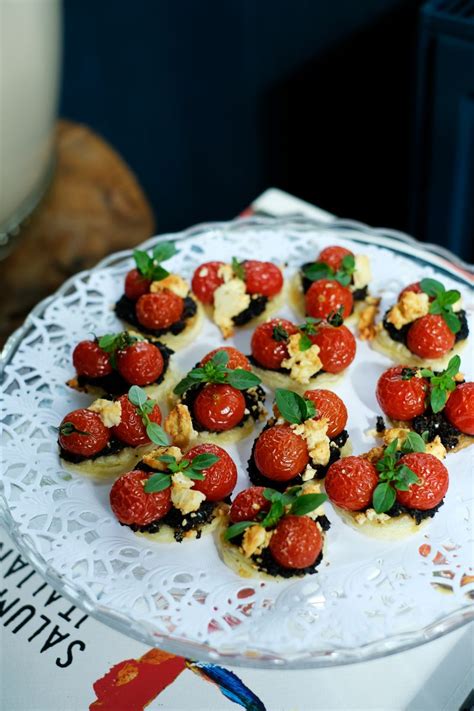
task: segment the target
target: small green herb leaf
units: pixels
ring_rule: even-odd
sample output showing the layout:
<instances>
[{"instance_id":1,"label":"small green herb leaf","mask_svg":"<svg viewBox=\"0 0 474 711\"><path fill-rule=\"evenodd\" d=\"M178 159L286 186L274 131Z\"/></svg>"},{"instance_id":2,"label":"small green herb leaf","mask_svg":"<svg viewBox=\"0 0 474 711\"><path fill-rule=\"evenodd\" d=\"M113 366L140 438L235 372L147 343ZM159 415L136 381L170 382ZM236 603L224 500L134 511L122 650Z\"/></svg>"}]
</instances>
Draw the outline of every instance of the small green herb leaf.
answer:
<instances>
[{"instance_id":1,"label":"small green herb leaf","mask_svg":"<svg viewBox=\"0 0 474 711\"><path fill-rule=\"evenodd\" d=\"M151 475L145 482L144 489L145 493L155 493L163 490L171 486L171 476L165 473L160 472Z\"/></svg>"},{"instance_id":2,"label":"small green herb leaf","mask_svg":"<svg viewBox=\"0 0 474 711\"><path fill-rule=\"evenodd\" d=\"M288 422L292 424L300 424L306 420L314 417L316 413L316 409L313 402L302 397L294 392L278 388L275 392L275 398L278 409L282 417Z\"/></svg>"},{"instance_id":3,"label":"small green herb leaf","mask_svg":"<svg viewBox=\"0 0 474 711\"><path fill-rule=\"evenodd\" d=\"M289 335L287 331L281 324L277 324L277 325L273 327L273 332L272 336L274 340L279 342L282 341L288 341L289 337Z\"/></svg>"},{"instance_id":4,"label":"small green herb leaf","mask_svg":"<svg viewBox=\"0 0 474 711\"><path fill-rule=\"evenodd\" d=\"M334 278L334 271L329 265L322 263L317 262L303 267L303 275L311 281L315 281L326 278Z\"/></svg>"},{"instance_id":5,"label":"small green herb leaf","mask_svg":"<svg viewBox=\"0 0 474 711\"><path fill-rule=\"evenodd\" d=\"M243 521L232 525L225 531L224 536L225 539L228 540L240 535L249 527L252 526L257 525L256 522L250 521Z\"/></svg>"},{"instance_id":6,"label":"small green herb leaf","mask_svg":"<svg viewBox=\"0 0 474 711\"><path fill-rule=\"evenodd\" d=\"M220 461L220 457L213 454L204 453L198 455L192 460L191 465L193 469L200 471L209 468L215 464Z\"/></svg>"},{"instance_id":7,"label":"small green herb leaf","mask_svg":"<svg viewBox=\"0 0 474 711\"><path fill-rule=\"evenodd\" d=\"M285 512L283 502L279 499L273 501L270 510L263 520L262 520L260 525L265 528L270 528L276 525Z\"/></svg>"},{"instance_id":8,"label":"small green herb leaf","mask_svg":"<svg viewBox=\"0 0 474 711\"><path fill-rule=\"evenodd\" d=\"M75 426L72 422L66 421L59 428L59 434L61 435L68 436L72 434L86 435L90 435L90 432L79 430Z\"/></svg>"},{"instance_id":9,"label":"small green herb leaf","mask_svg":"<svg viewBox=\"0 0 474 711\"><path fill-rule=\"evenodd\" d=\"M222 349L217 351L214 355L212 359L205 365L211 364L216 367L222 367L226 366L229 360L229 356L228 352Z\"/></svg>"},{"instance_id":10,"label":"small green herb leaf","mask_svg":"<svg viewBox=\"0 0 474 711\"><path fill-rule=\"evenodd\" d=\"M154 248L151 256L146 252L139 250L134 250L133 254L139 273L145 278L154 281L160 281L168 276L169 272L161 266L161 262L165 261L178 252L173 243L162 242L156 245Z\"/></svg>"},{"instance_id":11,"label":"small green herb leaf","mask_svg":"<svg viewBox=\"0 0 474 711\"><path fill-rule=\"evenodd\" d=\"M434 279L429 278L425 278L420 281L420 286L423 292L433 297L437 297L437 296L445 291L445 289L442 283Z\"/></svg>"},{"instance_id":12,"label":"small green herb leaf","mask_svg":"<svg viewBox=\"0 0 474 711\"><path fill-rule=\"evenodd\" d=\"M261 383L261 379L253 373L244 369L238 369L227 369L227 382L233 387L239 390L244 390L255 387Z\"/></svg>"},{"instance_id":13,"label":"small green herb leaf","mask_svg":"<svg viewBox=\"0 0 474 711\"><path fill-rule=\"evenodd\" d=\"M178 253L174 243L170 242L165 242L159 243L154 247L152 254L153 254L153 259L156 263L160 263L169 259Z\"/></svg>"},{"instance_id":14,"label":"small green herb leaf","mask_svg":"<svg viewBox=\"0 0 474 711\"><path fill-rule=\"evenodd\" d=\"M442 315L448 327L454 334L458 333L461 327L461 323L458 316L456 314L452 313L445 309Z\"/></svg>"},{"instance_id":15,"label":"small green herb leaf","mask_svg":"<svg viewBox=\"0 0 474 711\"><path fill-rule=\"evenodd\" d=\"M418 476L406 465L403 464L397 467L396 473L396 477L394 481L396 488L403 491L407 491L411 485L419 481Z\"/></svg>"},{"instance_id":16,"label":"small green herb leaf","mask_svg":"<svg viewBox=\"0 0 474 711\"><path fill-rule=\"evenodd\" d=\"M425 452L425 443L422 437L414 431L410 431L402 445L401 450L404 453L421 452Z\"/></svg>"},{"instance_id":17,"label":"small green herb leaf","mask_svg":"<svg viewBox=\"0 0 474 711\"><path fill-rule=\"evenodd\" d=\"M313 344L312 343L311 339L309 337L306 333L302 333L300 337L299 344L299 350L302 352L309 350Z\"/></svg>"},{"instance_id":18,"label":"small green herb leaf","mask_svg":"<svg viewBox=\"0 0 474 711\"><path fill-rule=\"evenodd\" d=\"M432 409L434 413L440 412L444 407L447 401L447 391L437 386L432 388L430 396L430 404Z\"/></svg>"},{"instance_id":19,"label":"small green herb leaf","mask_svg":"<svg viewBox=\"0 0 474 711\"><path fill-rule=\"evenodd\" d=\"M383 513L389 510L395 502L396 498L395 490L389 482L385 482L377 485L373 493L373 504L374 508L377 513Z\"/></svg>"},{"instance_id":20,"label":"small green herb leaf","mask_svg":"<svg viewBox=\"0 0 474 711\"><path fill-rule=\"evenodd\" d=\"M146 432L148 437L151 441L159 446L166 446L168 443L168 439L166 434L160 425L153 422L149 422L146 426Z\"/></svg>"},{"instance_id":21,"label":"small green herb leaf","mask_svg":"<svg viewBox=\"0 0 474 711\"><path fill-rule=\"evenodd\" d=\"M302 494L296 498L291 508L291 512L292 514L301 516L313 511L319 507L323 503L327 500L327 496L324 494Z\"/></svg>"}]
</instances>

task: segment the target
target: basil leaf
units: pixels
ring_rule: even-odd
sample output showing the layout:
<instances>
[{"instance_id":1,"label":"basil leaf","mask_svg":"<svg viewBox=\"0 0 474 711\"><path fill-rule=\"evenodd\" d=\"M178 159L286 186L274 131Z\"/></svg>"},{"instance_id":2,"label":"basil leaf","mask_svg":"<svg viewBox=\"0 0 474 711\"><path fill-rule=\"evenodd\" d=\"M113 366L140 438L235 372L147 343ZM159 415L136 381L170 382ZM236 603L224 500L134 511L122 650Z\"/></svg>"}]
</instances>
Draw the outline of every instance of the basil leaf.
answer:
<instances>
[{"instance_id":1,"label":"basil leaf","mask_svg":"<svg viewBox=\"0 0 474 711\"><path fill-rule=\"evenodd\" d=\"M435 387L431 390L430 399L430 404L432 409L434 413L440 412L444 407L447 401L447 392L443 389L439 387Z\"/></svg>"},{"instance_id":2,"label":"basil leaf","mask_svg":"<svg viewBox=\"0 0 474 711\"><path fill-rule=\"evenodd\" d=\"M174 243L170 242L163 242L157 244L153 249L152 253L154 261L158 263L165 261L169 259L178 253Z\"/></svg>"},{"instance_id":3,"label":"basil leaf","mask_svg":"<svg viewBox=\"0 0 474 711\"><path fill-rule=\"evenodd\" d=\"M302 333L300 337L299 344L299 350L302 352L306 351L311 348L312 344L312 342L309 337L306 333Z\"/></svg>"},{"instance_id":4,"label":"basil leaf","mask_svg":"<svg viewBox=\"0 0 474 711\"><path fill-rule=\"evenodd\" d=\"M181 395L188 389L197 383L204 380L204 377L198 379L190 374L180 381L175 387L173 391L175 395Z\"/></svg>"},{"instance_id":5,"label":"basil leaf","mask_svg":"<svg viewBox=\"0 0 474 711\"><path fill-rule=\"evenodd\" d=\"M236 257L232 257L231 264L232 270L235 276L244 281L245 281L246 277L244 263L240 262Z\"/></svg>"},{"instance_id":6,"label":"basil leaf","mask_svg":"<svg viewBox=\"0 0 474 711\"><path fill-rule=\"evenodd\" d=\"M289 339L289 335L285 328L279 324L277 324L277 325L273 327L273 332L272 336L274 340L278 342L282 341L286 341Z\"/></svg>"},{"instance_id":7,"label":"basil leaf","mask_svg":"<svg viewBox=\"0 0 474 711\"><path fill-rule=\"evenodd\" d=\"M148 398L146 393L143 389L138 386L134 385L129 389L128 396L129 401L134 405L141 408L146 402Z\"/></svg>"},{"instance_id":8,"label":"basil leaf","mask_svg":"<svg viewBox=\"0 0 474 711\"><path fill-rule=\"evenodd\" d=\"M298 496L292 505L291 510L291 514L302 516L316 509L327 500L327 496L324 494L303 494Z\"/></svg>"},{"instance_id":9,"label":"basil leaf","mask_svg":"<svg viewBox=\"0 0 474 711\"><path fill-rule=\"evenodd\" d=\"M302 488L301 486L294 486L287 489L285 493L281 494L280 499L284 506L290 505L294 502Z\"/></svg>"},{"instance_id":10,"label":"basil leaf","mask_svg":"<svg viewBox=\"0 0 474 711\"><path fill-rule=\"evenodd\" d=\"M420 452L425 452L426 449L424 440L420 435L413 431L410 431L407 436L401 447L401 451L405 453Z\"/></svg>"},{"instance_id":11,"label":"basil leaf","mask_svg":"<svg viewBox=\"0 0 474 711\"><path fill-rule=\"evenodd\" d=\"M166 464L176 464L176 459L174 456L170 455L161 455L158 460Z\"/></svg>"},{"instance_id":12,"label":"basil leaf","mask_svg":"<svg viewBox=\"0 0 474 711\"><path fill-rule=\"evenodd\" d=\"M396 471L396 476L394 482L396 488L403 491L407 491L412 484L419 482L418 476L406 465L402 464Z\"/></svg>"},{"instance_id":13,"label":"basil leaf","mask_svg":"<svg viewBox=\"0 0 474 711\"><path fill-rule=\"evenodd\" d=\"M303 273L305 277L312 281L315 281L326 278L334 278L334 270L326 264L316 262L312 264L303 267Z\"/></svg>"},{"instance_id":14,"label":"basil leaf","mask_svg":"<svg viewBox=\"0 0 474 711\"><path fill-rule=\"evenodd\" d=\"M235 370L227 369L227 382L233 387L239 390L243 390L254 387L260 384L261 379L253 373L244 369L233 369Z\"/></svg>"},{"instance_id":15,"label":"basil leaf","mask_svg":"<svg viewBox=\"0 0 474 711\"><path fill-rule=\"evenodd\" d=\"M354 255L350 254L344 256L341 262L341 266L343 270L347 272L348 274L352 274L354 272L355 268L355 259Z\"/></svg>"},{"instance_id":16,"label":"basil leaf","mask_svg":"<svg viewBox=\"0 0 474 711\"><path fill-rule=\"evenodd\" d=\"M270 510L263 520L262 520L260 525L265 528L274 527L278 522L284 513L284 508L283 504L280 500L276 500L272 502Z\"/></svg>"},{"instance_id":17,"label":"basil leaf","mask_svg":"<svg viewBox=\"0 0 474 711\"><path fill-rule=\"evenodd\" d=\"M391 484L387 482L378 484L373 493L373 507L377 513L383 513L389 510L395 502L396 498L396 494Z\"/></svg>"},{"instance_id":18,"label":"basil leaf","mask_svg":"<svg viewBox=\"0 0 474 711\"><path fill-rule=\"evenodd\" d=\"M425 369L421 369L420 373L422 377L429 378L433 377L434 374L432 370L424 368Z\"/></svg>"},{"instance_id":19,"label":"basil leaf","mask_svg":"<svg viewBox=\"0 0 474 711\"><path fill-rule=\"evenodd\" d=\"M117 334L105 334L99 338L98 343L99 347L103 350L107 352L110 350L114 350L114 345L117 339Z\"/></svg>"},{"instance_id":20,"label":"basil leaf","mask_svg":"<svg viewBox=\"0 0 474 711\"><path fill-rule=\"evenodd\" d=\"M276 389L275 394L275 398L278 409L282 417L288 422L294 424L300 424L306 419L307 407L305 400L301 396L294 392L282 389Z\"/></svg>"},{"instance_id":21,"label":"basil leaf","mask_svg":"<svg viewBox=\"0 0 474 711\"><path fill-rule=\"evenodd\" d=\"M443 305L452 305L458 301L461 297L461 293L457 290L450 290L445 292L442 296L442 301Z\"/></svg>"},{"instance_id":22,"label":"basil leaf","mask_svg":"<svg viewBox=\"0 0 474 711\"><path fill-rule=\"evenodd\" d=\"M397 450L398 444L398 438L396 438L386 447L384 455L394 456Z\"/></svg>"},{"instance_id":23,"label":"basil leaf","mask_svg":"<svg viewBox=\"0 0 474 711\"><path fill-rule=\"evenodd\" d=\"M229 355L227 351L223 350L219 350L215 354L210 362L213 365L217 367L225 367L229 360Z\"/></svg>"},{"instance_id":24,"label":"basil leaf","mask_svg":"<svg viewBox=\"0 0 474 711\"><path fill-rule=\"evenodd\" d=\"M164 446L168 445L168 438L165 432L159 424L153 422L149 422L146 426L146 433L149 439L154 443L160 446Z\"/></svg>"},{"instance_id":25,"label":"basil leaf","mask_svg":"<svg viewBox=\"0 0 474 711\"><path fill-rule=\"evenodd\" d=\"M154 281L160 281L164 279L168 276L169 276L170 272L166 270L166 269L159 265L153 265L152 269L150 272L150 278Z\"/></svg>"},{"instance_id":26,"label":"basil leaf","mask_svg":"<svg viewBox=\"0 0 474 711\"><path fill-rule=\"evenodd\" d=\"M444 374L453 377L459 372L461 361L460 357L458 355L454 355L450 360Z\"/></svg>"},{"instance_id":27,"label":"basil leaf","mask_svg":"<svg viewBox=\"0 0 474 711\"><path fill-rule=\"evenodd\" d=\"M435 300L430 303L429 308L429 313L438 315L444 313L444 309L440 302L441 301Z\"/></svg>"},{"instance_id":28,"label":"basil leaf","mask_svg":"<svg viewBox=\"0 0 474 711\"><path fill-rule=\"evenodd\" d=\"M145 493L155 493L163 490L171 486L171 477L167 474L160 472L157 473L152 475L147 479L145 483L144 488Z\"/></svg>"},{"instance_id":29,"label":"basil leaf","mask_svg":"<svg viewBox=\"0 0 474 711\"><path fill-rule=\"evenodd\" d=\"M200 472L195 470L191 467L182 471L183 475L184 475L189 478L195 480L204 480L205 476Z\"/></svg>"},{"instance_id":30,"label":"basil leaf","mask_svg":"<svg viewBox=\"0 0 474 711\"><path fill-rule=\"evenodd\" d=\"M213 454L202 453L196 456L191 462L191 467L196 470L201 470L209 468L215 464L220 461L220 457Z\"/></svg>"},{"instance_id":31,"label":"basil leaf","mask_svg":"<svg viewBox=\"0 0 474 711\"><path fill-rule=\"evenodd\" d=\"M269 488L265 488L263 494L264 498L271 502L279 500L283 497L281 493L273 489Z\"/></svg>"},{"instance_id":32,"label":"basil leaf","mask_svg":"<svg viewBox=\"0 0 474 711\"><path fill-rule=\"evenodd\" d=\"M248 527L252 526L257 525L256 522L250 521L243 521L232 525L225 531L224 536L225 540L229 540L243 533Z\"/></svg>"},{"instance_id":33,"label":"basil leaf","mask_svg":"<svg viewBox=\"0 0 474 711\"><path fill-rule=\"evenodd\" d=\"M434 279L429 278L425 278L420 281L421 290L430 296L436 297L440 294L445 292L445 289L442 283Z\"/></svg>"},{"instance_id":34,"label":"basil leaf","mask_svg":"<svg viewBox=\"0 0 474 711\"><path fill-rule=\"evenodd\" d=\"M442 315L448 327L454 334L458 333L461 327L461 323L457 315L451 312L445 310Z\"/></svg>"},{"instance_id":35,"label":"basil leaf","mask_svg":"<svg viewBox=\"0 0 474 711\"><path fill-rule=\"evenodd\" d=\"M343 271L339 271L334 275L334 279L344 286L348 286L351 282L351 276L345 272Z\"/></svg>"},{"instance_id":36,"label":"basil leaf","mask_svg":"<svg viewBox=\"0 0 474 711\"><path fill-rule=\"evenodd\" d=\"M148 277L150 271L153 265L153 261L146 252L138 250L133 250L133 257L135 261L138 270L142 276Z\"/></svg>"},{"instance_id":37,"label":"basil leaf","mask_svg":"<svg viewBox=\"0 0 474 711\"><path fill-rule=\"evenodd\" d=\"M305 420L314 418L317 414L317 410L315 405L313 401L309 399L305 399L306 413Z\"/></svg>"}]
</instances>

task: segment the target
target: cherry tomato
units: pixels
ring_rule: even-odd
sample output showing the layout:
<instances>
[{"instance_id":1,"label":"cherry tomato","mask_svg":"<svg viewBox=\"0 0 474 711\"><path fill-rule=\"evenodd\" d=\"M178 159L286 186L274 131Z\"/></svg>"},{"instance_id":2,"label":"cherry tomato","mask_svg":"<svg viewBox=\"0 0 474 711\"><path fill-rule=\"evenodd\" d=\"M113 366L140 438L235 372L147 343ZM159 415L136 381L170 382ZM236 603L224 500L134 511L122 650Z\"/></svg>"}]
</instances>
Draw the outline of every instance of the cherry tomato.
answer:
<instances>
[{"instance_id":1,"label":"cherry tomato","mask_svg":"<svg viewBox=\"0 0 474 711\"><path fill-rule=\"evenodd\" d=\"M237 482L237 471L236 466L233 460L225 450L215 444L205 443L194 447L186 453L185 458L192 461L197 456L201 454L213 454L219 457L219 461L201 472L206 477L202 480L194 480L194 489L203 493L208 501L219 501L224 499L231 494Z\"/></svg>"},{"instance_id":2,"label":"cherry tomato","mask_svg":"<svg viewBox=\"0 0 474 711\"><path fill-rule=\"evenodd\" d=\"M350 250L340 246L329 246L322 250L317 260L318 263L324 263L331 267L335 272L339 270L342 264L342 261L345 256L354 256Z\"/></svg>"},{"instance_id":3,"label":"cherry tomato","mask_svg":"<svg viewBox=\"0 0 474 711\"><path fill-rule=\"evenodd\" d=\"M310 317L326 319L332 312L336 312L342 307L343 310L342 315L344 319L351 315L353 307L353 297L351 291L335 280L329 279L321 279L312 283L305 296L306 312Z\"/></svg>"},{"instance_id":4,"label":"cherry tomato","mask_svg":"<svg viewBox=\"0 0 474 711\"><path fill-rule=\"evenodd\" d=\"M205 427L208 431L215 432L226 431L232 429L240 423L244 416L246 404L243 394L238 390L226 384L216 384L212 383L204 386L204 388L200 391L193 404L193 414L201 426Z\"/></svg>"},{"instance_id":5,"label":"cherry tomato","mask_svg":"<svg viewBox=\"0 0 474 711\"><path fill-rule=\"evenodd\" d=\"M325 489L330 500L336 505L345 510L354 511L362 510L371 505L373 492L379 482L378 474L374 465L367 460L359 456L349 456L336 461L329 468L325 480Z\"/></svg>"},{"instance_id":6,"label":"cherry tomato","mask_svg":"<svg viewBox=\"0 0 474 711\"><path fill-rule=\"evenodd\" d=\"M255 464L261 473L268 478L277 481L286 481L292 479L303 472L309 462L309 455L307 445L303 438L295 434L289 425L276 425L263 431L257 439L254 451Z\"/></svg>"},{"instance_id":7,"label":"cherry tomato","mask_svg":"<svg viewBox=\"0 0 474 711\"><path fill-rule=\"evenodd\" d=\"M467 382L459 384L451 394L444 409L444 413L449 422L462 432L474 437L474 382Z\"/></svg>"},{"instance_id":8,"label":"cherry tomato","mask_svg":"<svg viewBox=\"0 0 474 711\"><path fill-rule=\"evenodd\" d=\"M323 546L323 539L317 524L307 516L288 515L280 520L270 540L269 547L271 554L278 564L285 568L300 569L313 565L320 554Z\"/></svg>"},{"instance_id":9,"label":"cherry tomato","mask_svg":"<svg viewBox=\"0 0 474 711\"><path fill-rule=\"evenodd\" d=\"M227 352L229 359L226 367L230 369L244 369L250 371L251 367L250 363L245 355L235 348L230 346L226 347L220 347L213 350L206 355L201 361L199 365L203 366L213 358L215 354L221 351Z\"/></svg>"},{"instance_id":10,"label":"cherry tomato","mask_svg":"<svg viewBox=\"0 0 474 711\"><path fill-rule=\"evenodd\" d=\"M218 274L220 268L225 263L218 261L212 261L200 265L195 271L192 280L192 291L203 304L212 304L214 300L214 291L225 281Z\"/></svg>"},{"instance_id":11,"label":"cherry tomato","mask_svg":"<svg viewBox=\"0 0 474 711\"><path fill-rule=\"evenodd\" d=\"M455 341L455 336L441 316L436 314L427 314L413 322L408 331L407 338L407 346L410 351L421 358L438 358L444 355L454 347Z\"/></svg>"},{"instance_id":12,"label":"cherry tomato","mask_svg":"<svg viewBox=\"0 0 474 711\"><path fill-rule=\"evenodd\" d=\"M346 407L341 398L335 393L331 391L323 389L317 389L313 390L309 390L304 393L304 397L311 400L317 408L317 415L314 419L326 418L328 422L327 436L331 437L337 437L344 429L347 423L348 415Z\"/></svg>"},{"instance_id":13,"label":"cherry tomato","mask_svg":"<svg viewBox=\"0 0 474 711\"><path fill-rule=\"evenodd\" d=\"M338 373L345 369L351 364L355 357L356 351L356 341L352 333L346 326L342 325L337 327L324 322L317 326L317 334L308 336L312 343L318 345L320 350L319 357L323 366L323 370L329 373Z\"/></svg>"},{"instance_id":14,"label":"cherry tomato","mask_svg":"<svg viewBox=\"0 0 474 711\"><path fill-rule=\"evenodd\" d=\"M163 358L159 349L154 345L145 341L138 341L125 349L117 353L117 367L119 372L126 381L132 385L145 386L154 382L161 376L164 366Z\"/></svg>"},{"instance_id":15,"label":"cherry tomato","mask_svg":"<svg viewBox=\"0 0 474 711\"><path fill-rule=\"evenodd\" d=\"M140 470L134 470L119 477L114 483L110 492L110 505L115 515L122 524L130 525L145 526L162 518L169 512L172 506L171 499L171 488L169 487L161 491L147 494L144 490L144 484L151 474Z\"/></svg>"},{"instance_id":16,"label":"cherry tomato","mask_svg":"<svg viewBox=\"0 0 474 711\"><path fill-rule=\"evenodd\" d=\"M72 358L74 366L78 374L90 378L99 378L107 375L112 372L112 366L110 362L110 358L108 354L100 348L97 342L89 340L85 340L78 343L74 349Z\"/></svg>"},{"instance_id":17,"label":"cherry tomato","mask_svg":"<svg viewBox=\"0 0 474 711\"><path fill-rule=\"evenodd\" d=\"M252 335L251 344L251 350L253 358L261 365L267 368L275 370L281 368L281 362L289 356L288 352L286 340L279 340L274 337L274 329L278 327L285 330L289 336L296 334L298 330L294 324L284 319L273 319L258 326Z\"/></svg>"},{"instance_id":18,"label":"cherry tomato","mask_svg":"<svg viewBox=\"0 0 474 711\"><path fill-rule=\"evenodd\" d=\"M126 393L118 398L121 405L121 419L120 423L112 428L112 432L115 437L130 446L135 447L151 442L146 433L146 427L138 410L130 401ZM150 420L160 426L162 417L159 406L155 405L149 416Z\"/></svg>"},{"instance_id":19,"label":"cherry tomato","mask_svg":"<svg viewBox=\"0 0 474 711\"><path fill-rule=\"evenodd\" d=\"M271 298L281 291L283 284L283 276L281 271L277 266L270 262L265 262L253 260L247 260L244 264L246 288L247 293L252 294L258 294Z\"/></svg>"},{"instance_id":20,"label":"cherry tomato","mask_svg":"<svg viewBox=\"0 0 474 711\"><path fill-rule=\"evenodd\" d=\"M136 313L138 321L146 328L156 330L168 328L181 319L184 307L183 299L168 289L164 289L156 293L145 294L138 299L136 306Z\"/></svg>"},{"instance_id":21,"label":"cherry tomato","mask_svg":"<svg viewBox=\"0 0 474 711\"><path fill-rule=\"evenodd\" d=\"M423 510L431 509L439 504L444 497L447 491L449 483L449 477L448 472L443 463L432 454L419 452L414 452L403 456L400 460L400 463L410 468L418 477L420 481L411 485L408 491L403 491L397 490L396 494L398 502L402 505L412 508Z\"/></svg>"},{"instance_id":22,"label":"cherry tomato","mask_svg":"<svg viewBox=\"0 0 474 711\"><path fill-rule=\"evenodd\" d=\"M389 368L379 378L376 389L377 400L383 412L392 419L407 421L424 413L426 409L426 398L429 387L429 383L426 379L414 376L409 379L403 379L402 374L405 369L402 365Z\"/></svg>"},{"instance_id":23,"label":"cherry tomato","mask_svg":"<svg viewBox=\"0 0 474 711\"><path fill-rule=\"evenodd\" d=\"M243 521L247 521L258 520L258 514L261 512L268 512L271 506L271 502L264 497L265 486L252 486L238 493L232 504L230 511L230 519L232 523L237 523Z\"/></svg>"},{"instance_id":24,"label":"cherry tomato","mask_svg":"<svg viewBox=\"0 0 474 711\"><path fill-rule=\"evenodd\" d=\"M420 282L417 282L410 284L401 290L398 296L398 300L399 302L403 294L410 292L418 294L423 293L423 291L421 287Z\"/></svg>"},{"instance_id":25,"label":"cherry tomato","mask_svg":"<svg viewBox=\"0 0 474 711\"><path fill-rule=\"evenodd\" d=\"M90 457L96 455L106 447L110 437L108 428L104 424L98 414L86 409L78 409L71 412L64 417L59 428L59 442L62 448L68 452L85 457ZM68 424L72 425L75 430L68 434Z\"/></svg>"},{"instance_id":26,"label":"cherry tomato","mask_svg":"<svg viewBox=\"0 0 474 711\"><path fill-rule=\"evenodd\" d=\"M148 292L151 283L151 279L146 279L137 269L133 269L127 273L125 280L125 295L131 300L135 301Z\"/></svg>"}]
</instances>

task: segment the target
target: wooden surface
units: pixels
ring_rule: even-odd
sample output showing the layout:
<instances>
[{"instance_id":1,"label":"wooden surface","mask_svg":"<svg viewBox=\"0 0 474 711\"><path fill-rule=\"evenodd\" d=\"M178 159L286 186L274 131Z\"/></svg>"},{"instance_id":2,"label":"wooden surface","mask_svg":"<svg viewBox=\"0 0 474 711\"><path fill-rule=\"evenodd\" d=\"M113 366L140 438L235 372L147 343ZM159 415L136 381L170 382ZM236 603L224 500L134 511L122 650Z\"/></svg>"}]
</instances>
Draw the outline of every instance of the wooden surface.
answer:
<instances>
[{"instance_id":1,"label":"wooden surface","mask_svg":"<svg viewBox=\"0 0 474 711\"><path fill-rule=\"evenodd\" d=\"M21 323L34 305L55 290L66 278L83 269L90 267L107 254L135 245L154 234L154 217L144 194L134 175L118 154L102 139L85 126L62 120L58 122L56 137L57 165L50 189L38 208L21 230L10 255L0 262L0 344Z\"/></svg>"}]
</instances>

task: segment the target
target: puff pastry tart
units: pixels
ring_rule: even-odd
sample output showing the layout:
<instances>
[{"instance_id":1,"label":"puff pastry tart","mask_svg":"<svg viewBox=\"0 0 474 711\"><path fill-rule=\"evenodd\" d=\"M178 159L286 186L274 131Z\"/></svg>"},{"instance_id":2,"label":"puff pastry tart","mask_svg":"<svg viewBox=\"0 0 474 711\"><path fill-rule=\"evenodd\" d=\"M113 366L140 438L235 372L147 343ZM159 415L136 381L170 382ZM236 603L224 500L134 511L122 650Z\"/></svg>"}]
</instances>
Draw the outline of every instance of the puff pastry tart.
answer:
<instances>
[{"instance_id":1,"label":"puff pastry tart","mask_svg":"<svg viewBox=\"0 0 474 711\"><path fill-rule=\"evenodd\" d=\"M170 366L170 360L174 351L161 342L132 331L124 331L114 334L107 334L93 340L85 340L78 343L73 350L72 359L77 375L66 383L74 389L97 395L116 396L126 393L132 385L146 387L149 395L155 398L165 390L173 378Z\"/></svg>"},{"instance_id":2,"label":"puff pastry tart","mask_svg":"<svg viewBox=\"0 0 474 711\"><path fill-rule=\"evenodd\" d=\"M345 427L347 420L347 411L343 402L335 393L325 390L306 391L304 398L292 391L277 389L276 394L275 417L271 418L254 443L248 465L248 472L251 482L258 486L268 486L281 491L292 485L299 485L306 481L316 478L323 478L330 464L350 452L349 436Z\"/></svg>"},{"instance_id":3,"label":"puff pastry tart","mask_svg":"<svg viewBox=\"0 0 474 711\"><path fill-rule=\"evenodd\" d=\"M316 482L310 482L301 487L293 487L284 493L262 487L251 487L240 492L232 503L229 514L221 522L218 541L219 551L224 562L240 576L276 580L315 573L322 560L325 546L325 534L330 526L322 505L326 498L321 492L321 485Z\"/></svg>"},{"instance_id":4,"label":"puff pastry tart","mask_svg":"<svg viewBox=\"0 0 474 711\"><path fill-rule=\"evenodd\" d=\"M436 447L430 452L421 437L413 432L407 432L404 437L395 436L388 446L375 448L363 456L350 456L331 465L327 473L324 485L327 494L336 511L345 522L360 532L371 537L389 540L396 540L415 534L436 514L443 503L449 484L448 471L438 457L444 454ZM394 435L400 435L399 431L395 431Z\"/></svg>"},{"instance_id":5,"label":"puff pastry tart","mask_svg":"<svg viewBox=\"0 0 474 711\"><path fill-rule=\"evenodd\" d=\"M265 394L260 385L260 378L253 373L248 359L239 351L232 347L221 347L207 354L174 389L171 404L172 408L164 424L165 429L176 446L185 447L200 441L227 444L238 441L250 434L256 423L266 415L264 408Z\"/></svg>"},{"instance_id":6,"label":"puff pastry tart","mask_svg":"<svg viewBox=\"0 0 474 711\"><path fill-rule=\"evenodd\" d=\"M208 314L219 328L224 338L232 336L236 327L252 325L267 317L271 313L278 309L283 302L284 288L283 274L280 268L272 263L253 260L239 261L234 257L231 264L216 261L204 263L196 269L192 281L193 291L204 306Z\"/></svg>"},{"instance_id":7,"label":"puff pastry tart","mask_svg":"<svg viewBox=\"0 0 474 711\"><path fill-rule=\"evenodd\" d=\"M474 443L474 383L465 381L459 370L460 364L460 356L453 356L446 369L440 372L425 368L417 368L398 366L391 367L381 375L377 383L376 396L381 409L395 427L415 431L424 438L426 442L439 442L449 452L455 452ZM377 431L380 436L385 436L386 427L382 417L377 419Z\"/></svg>"},{"instance_id":8,"label":"puff pastry tart","mask_svg":"<svg viewBox=\"0 0 474 711\"><path fill-rule=\"evenodd\" d=\"M184 453L176 446L161 446L148 453L134 470L125 474L115 481L110 492L110 505L120 523L131 528L134 532L147 536L158 542L171 542L197 539L215 529L228 507L225 501L231 494L237 481L237 470L235 464L226 451L214 444L201 444Z\"/></svg>"},{"instance_id":9,"label":"puff pastry tart","mask_svg":"<svg viewBox=\"0 0 474 711\"><path fill-rule=\"evenodd\" d=\"M202 309L191 292L187 283L181 276L169 273L161 263L177 253L173 243L159 243L153 250L151 255L139 250L133 251L136 267L126 274L124 293L115 306L115 312L118 317L145 336L150 336L177 350L187 345L198 333L202 324Z\"/></svg>"},{"instance_id":10,"label":"puff pastry tart","mask_svg":"<svg viewBox=\"0 0 474 711\"><path fill-rule=\"evenodd\" d=\"M469 333L469 329L465 311L462 307L461 294L456 290L446 290L442 283L436 280L427 278L406 287L400 292L397 303L387 311L371 342L374 348L399 363L410 366L445 367L452 355L457 354L465 343Z\"/></svg>"}]
</instances>

